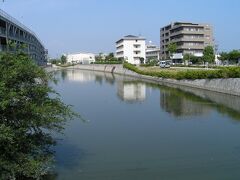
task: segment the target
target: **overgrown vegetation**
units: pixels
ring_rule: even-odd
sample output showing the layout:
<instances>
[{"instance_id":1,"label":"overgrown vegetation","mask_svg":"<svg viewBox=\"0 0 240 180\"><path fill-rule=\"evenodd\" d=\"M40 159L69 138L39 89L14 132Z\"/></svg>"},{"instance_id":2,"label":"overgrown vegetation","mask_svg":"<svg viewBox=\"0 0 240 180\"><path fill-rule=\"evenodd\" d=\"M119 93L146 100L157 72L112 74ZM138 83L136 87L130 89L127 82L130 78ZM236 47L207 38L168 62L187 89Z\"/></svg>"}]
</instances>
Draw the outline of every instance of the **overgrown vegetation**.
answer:
<instances>
[{"instance_id":1,"label":"overgrown vegetation","mask_svg":"<svg viewBox=\"0 0 240 180\"><path fill-rule=\"evenodd\" d=\"M95 64L122 64L122 59L119 59L114 56L114 53L110 53L106 55L106 54L101 53L95 57L96 59L96 60Z\"/></svg>"},{"instance_id":2,"label":"overgrown vegetation","mask_svg":"<svg viewBox=\"0 0 240 180\"><path fill-rule=\"evenodd\" d=\"M48 86L49 81L55 81L50 75L46 73L44 69L38 66L25 54L21 52L15 53L2 53L0 56L0 179L8 180L9 179L39 179L49 173L54 157L51 147L56 144L56 140L52 137L52 133L61 133L67 120L73 118L78 115L71 111L70 107L62 102L58 95L52 88Z\"/></svg>"},{"instance_id":3,"label":"overgrown vegetation","mask_svg":"<svg viewBox=\"0 0 240 180\"><path fill-rule=\"evenodd\" d=\"M94 64L122 64L122 62L120 61L95 61Z\"/></svg>"},{"instance_id":4,"label":"overgrown vegetation","mask_svg":"<svg viewBox=\"0 0 240 180\"><path fill-rule=\"evenodd\" d=\"M238 63L238 62L240 59L240 50L233 50L229 52L224 52L220 53L220 55L219 59L223 61L230 61L230 63Z\"/></svg>"},{"instance_id":5,"label":"overgrown vegetation","mask_svg":"<svg viewBox=\"0 0 240 180\"><path fill-rule=\"evenodd\" d=\"M179 71L160 69L159 71L143 70L131 64L125 62L124 64L124 68L128 69L135 72L139 74L145 75L162 78L179 79L177 80L186 79L205 79L224 78L240 78L240 68L238 67L223 67L218 69L212 70L201 70L203 69L197 70L183 70Z\"/></svg>"}]
</instances>

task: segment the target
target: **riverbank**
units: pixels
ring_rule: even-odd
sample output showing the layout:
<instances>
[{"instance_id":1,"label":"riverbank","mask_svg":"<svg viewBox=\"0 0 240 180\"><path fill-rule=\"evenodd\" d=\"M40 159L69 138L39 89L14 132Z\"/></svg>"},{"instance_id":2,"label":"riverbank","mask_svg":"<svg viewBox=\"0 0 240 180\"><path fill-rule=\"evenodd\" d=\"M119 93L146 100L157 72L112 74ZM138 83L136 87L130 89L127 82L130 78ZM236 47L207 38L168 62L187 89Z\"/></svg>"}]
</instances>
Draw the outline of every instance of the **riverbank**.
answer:
<instances>
[{"instance_id":1,"label":"riverbank","mask_svg":"<svg viewBox=\"0 0 240 180\"><path fill-rule=\"evenodd\" d=\"M94 64L96 65L79 65L63 68L66 69L74 69L85 70L98 71L111 73L118 74L126 76L134 77L148 82L151 82L163 85L167 85L169 84L182 86L200 89L222 93L227 94L238 96L240 96L240 78L217 79L205 79L187 80L183 80L167 79L149 76L138 74L132 71L126 69L121 65L98 65ZM58 67L53 67L57 70L58 69L63 69Z\"/></svg>"}]
</instances>

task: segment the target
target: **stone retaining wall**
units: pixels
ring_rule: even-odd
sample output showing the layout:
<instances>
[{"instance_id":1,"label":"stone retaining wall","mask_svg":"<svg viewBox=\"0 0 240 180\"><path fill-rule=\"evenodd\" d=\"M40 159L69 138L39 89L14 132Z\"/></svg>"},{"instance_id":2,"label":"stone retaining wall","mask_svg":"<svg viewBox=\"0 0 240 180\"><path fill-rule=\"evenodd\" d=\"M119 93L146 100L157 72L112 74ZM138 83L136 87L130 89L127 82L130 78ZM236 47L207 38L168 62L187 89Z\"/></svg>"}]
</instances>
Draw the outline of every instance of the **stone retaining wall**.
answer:
<instances>
[{"instance_id":1,"label":"stone retaining wall","mask_svg":"<svg viewBox=\"0 0 240 180\"><path fill-rule=\"evenodd\" d=\"M105 72L113 73L122 75L129 76L141 79L145 81L152 82L164 85L165 83L166 85L170 84L188 87L196 88L201 89L218 92L228 94L239 96L240 96L240 78L219 79L207 79L187 80L183 80L165 79L161 78L142 75L136 73L129 70L123 68L122 65L77 65L73 67L68 67L68 69L72 69L89 70Z\"/></svg>"}]
</instances>

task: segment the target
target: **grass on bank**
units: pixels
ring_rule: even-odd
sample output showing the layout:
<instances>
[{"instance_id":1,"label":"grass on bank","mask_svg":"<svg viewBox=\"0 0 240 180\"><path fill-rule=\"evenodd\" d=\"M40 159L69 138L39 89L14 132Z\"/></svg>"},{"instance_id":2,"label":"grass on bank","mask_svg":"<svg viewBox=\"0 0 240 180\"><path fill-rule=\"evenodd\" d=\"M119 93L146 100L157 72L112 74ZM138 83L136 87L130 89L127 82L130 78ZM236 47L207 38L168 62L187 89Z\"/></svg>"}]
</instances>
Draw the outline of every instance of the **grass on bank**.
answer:
<instances>
[{"instance_id":1,"label":"grass on bank","mask_svg":"<svg viewBox=\"0 0 240 180\"><path fill-rule=\"evenodd\" d=\"M56 64L56 66L61 67L68 67L75 66L75 64Z\"/></svg>"},{"instance_id":2,"label":"grass on bank","mask_svg":"<svg viewBox=\"0 0 240 180\"><path fill-rule=\"evenodd\" d=\"M172 68L168 69L164 69L160 68L157 70L153 68L140 68L131 64L127 63L124 63L123 67L127 69L135 72L142 75L146 75L154 77L165 78L181 80L182 79L192 79L190 80L199 79L206 79L225 78L240 78L240 67L224 67L212 70L202 69L191 70L187 69L180 69L182 70Z\"/></svg>"}]
</instances>

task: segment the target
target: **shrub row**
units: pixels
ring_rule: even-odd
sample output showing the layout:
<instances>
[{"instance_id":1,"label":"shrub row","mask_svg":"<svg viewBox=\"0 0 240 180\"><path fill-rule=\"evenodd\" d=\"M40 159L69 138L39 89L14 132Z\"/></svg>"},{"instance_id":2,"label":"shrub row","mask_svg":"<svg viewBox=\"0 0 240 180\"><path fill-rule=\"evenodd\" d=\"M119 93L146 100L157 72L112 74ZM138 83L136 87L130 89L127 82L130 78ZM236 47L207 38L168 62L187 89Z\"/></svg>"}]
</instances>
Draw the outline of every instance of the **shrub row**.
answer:
<instances>
[{"instance_id":1,"label":"shrub row","mask_svg":"<svg viewBox=\"0 0 240 180\"><path fill-rule=\"evenodd\" d=\"M120 61L98 61L94 62L94 64L122 64L122 62Z\"/></svg>"},{"instance_id":2,"label":"shrub row","mask_svg":"<svg viewBox=\"0 0 240 180\"><path fill-rule=\"evenodd\" d=\"M226 67L214 70L196 70L176 71L170 71L164 70L156 72L152 71L144 70L142 70L133 65L128 63L124 63L124 68L128 69L135 72L139 74L151 76L156 77L167 78L180 80L183 79L205 79L224 78L240 78L240 68L238 67Z\"/></svg>"}]
</instances>

